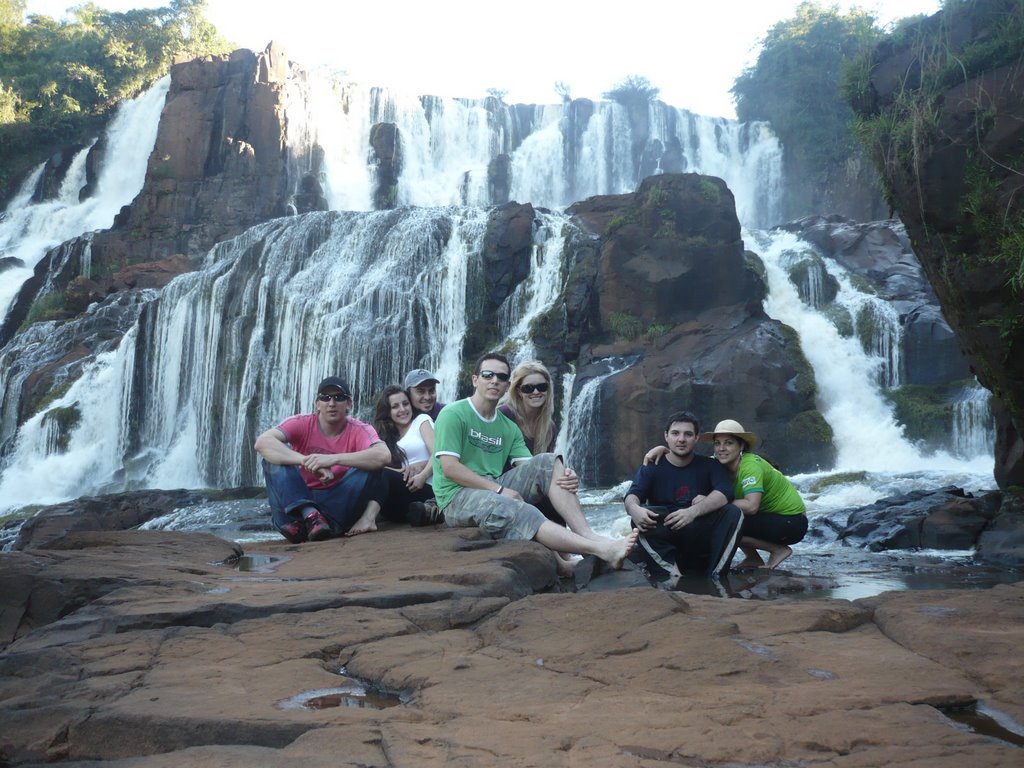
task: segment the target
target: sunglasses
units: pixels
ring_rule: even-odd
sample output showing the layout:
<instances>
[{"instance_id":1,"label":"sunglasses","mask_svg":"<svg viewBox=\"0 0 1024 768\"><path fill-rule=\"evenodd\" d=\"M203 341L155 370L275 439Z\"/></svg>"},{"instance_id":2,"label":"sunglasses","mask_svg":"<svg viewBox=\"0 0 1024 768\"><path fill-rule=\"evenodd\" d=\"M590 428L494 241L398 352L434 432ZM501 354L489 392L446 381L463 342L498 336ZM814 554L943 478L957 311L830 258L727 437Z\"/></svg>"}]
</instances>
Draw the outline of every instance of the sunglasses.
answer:
<instances>
[{"instance_id":1,"label":"sunglasses","mask_svg":"<svg viewBox=\"0 0 1024 768\"><path fill-rule=\"evenodd\" d=\"M351 395L341 394L329 394L321 393L317 395L317 400L321 402L328 402L332 401L338 403L347 401L351 399Z\"/></svg>"},{"instance_id":2,"label":"sunglasses","mask_svg":"<svg viewBox=\"0 0 1024 768\"><path fill-rule=\"evenodd\" d=\"M485 380L489 380L493 378L497 378L499 382L508 382L510 379L510 373L496 372L488 370L481 370L478 375Z\"/></svg>"},{"instance_id":3,"label":"sunglasses","mask_svg":"<svg viewBox=\"0 0 1024 768\"><path fill-rule=\"evenodd\" d=\"M533 394L534 392L545 393L549 391L549 384L545 382L541 383L535 384L523 384L518 387L519 391L524 394Z\"/></svg>"}]
</instances>

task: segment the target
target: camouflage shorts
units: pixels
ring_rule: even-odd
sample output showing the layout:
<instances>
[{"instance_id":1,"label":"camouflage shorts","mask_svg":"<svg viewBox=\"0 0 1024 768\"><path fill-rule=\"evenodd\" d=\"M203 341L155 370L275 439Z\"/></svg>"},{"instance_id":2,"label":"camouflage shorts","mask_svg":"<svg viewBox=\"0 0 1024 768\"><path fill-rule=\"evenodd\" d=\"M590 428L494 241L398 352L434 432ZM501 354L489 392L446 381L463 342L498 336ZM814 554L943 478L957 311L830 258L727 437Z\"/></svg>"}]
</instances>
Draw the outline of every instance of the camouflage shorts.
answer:
<instances>
[{"instance_id":1,"label":"camouflage shorts","mask_svg":"<svg viewBox=\"0 0 1024 768\"><path fill-rule=\"evenodd\" d=\"M534 505L546 499L557 455L550 453L545 453L519 463L495 481L518 492L524 499L520 500L498 495L488 490L465 488L457 493L444 510L445 522L448 527L479 527L493 538L532 540L547 517Z\"/></svg>"}]
</instances>

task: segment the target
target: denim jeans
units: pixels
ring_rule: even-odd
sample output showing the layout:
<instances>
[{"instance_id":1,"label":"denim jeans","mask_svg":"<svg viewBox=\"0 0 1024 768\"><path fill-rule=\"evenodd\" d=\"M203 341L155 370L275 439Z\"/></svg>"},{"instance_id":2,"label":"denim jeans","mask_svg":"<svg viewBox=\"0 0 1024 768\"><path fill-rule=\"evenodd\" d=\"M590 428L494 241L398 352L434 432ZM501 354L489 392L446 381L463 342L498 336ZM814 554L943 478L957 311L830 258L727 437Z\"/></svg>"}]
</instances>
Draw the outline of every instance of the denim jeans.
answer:
<instances>
[{"instance_id":1,"label":"denim jeans","mask_svg":"<svg viewBox=\"0 0 1024 768\"><path fill-rule=\"evenodd\" d=\"M363 513L372 491L382 480L379 470L373 472L352 468L348 469L339 483L326 488L314 489L307 486L296 466L273 464L263 460L263 467L273 524L277 530L300 517L300 509L309 506L315 507L327 518L335 535L342 535L351 528Z\"/></svg>"}]
</instances>

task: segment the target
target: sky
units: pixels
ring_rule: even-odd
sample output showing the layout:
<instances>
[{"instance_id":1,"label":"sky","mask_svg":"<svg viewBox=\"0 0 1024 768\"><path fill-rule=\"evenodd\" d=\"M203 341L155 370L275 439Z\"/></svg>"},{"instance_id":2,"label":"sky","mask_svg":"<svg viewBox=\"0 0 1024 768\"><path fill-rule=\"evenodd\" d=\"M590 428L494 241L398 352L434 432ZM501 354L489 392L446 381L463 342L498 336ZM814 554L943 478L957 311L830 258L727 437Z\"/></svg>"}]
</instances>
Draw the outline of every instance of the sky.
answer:
<instances>
[{"instance_id":1,"label":"sky","mask_svg":"<svg viewBox=\"0 0 1024 768\"><path fill-rule=\"evenodd\" d=\"M792 16L800 0L631 0L613 5L573 0L524 0L496 5L476 0L393 0L382 2L339 0L208 0L207 16L226 38L242 47L261 50L272 40L282 43L289 59L306 68L326 67L345 72L359 83L441 96L483 97L491 87L505 91L507 103L557 103L556 80L569 84L572 97L598 99L627 75L642 75L660 90L661 101L708 116L736 117L730 89L736 77L757 58L760 42L773 24ZM834 2L842 10L857 6L873 12L883 26L906 16L939 11L941 0L864 0L858 3ZM70 4L64 0L27 0L27 11L59 18ZM97 5L118 11L167 4L142 0L94 0Z\"/></svg>"}]
</instances>

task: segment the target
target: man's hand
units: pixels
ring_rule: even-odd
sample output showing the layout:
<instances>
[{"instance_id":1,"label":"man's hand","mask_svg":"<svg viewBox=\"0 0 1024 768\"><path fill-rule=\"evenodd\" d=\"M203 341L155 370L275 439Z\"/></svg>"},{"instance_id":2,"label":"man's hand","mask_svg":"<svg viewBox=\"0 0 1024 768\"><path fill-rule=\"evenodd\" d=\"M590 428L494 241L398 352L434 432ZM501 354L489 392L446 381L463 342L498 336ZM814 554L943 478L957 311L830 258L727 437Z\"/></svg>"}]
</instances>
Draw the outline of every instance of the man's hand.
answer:
<instances>
[{"instance_id":1,"label":"man's hand","mask_svg":"<svg viewBox=\"0 0 1024 768\"><path fill-rule=\"evenodd\" d=\"M646 508L638 505L635 505L628 510L628 514L636 526L642 531L648 531L653 529L657 524L659 520L658 515Z\"/></svg>"},{"instance_id":2,"label":"man's hand","mask_svg":"<svg viewBox=\"0 0 1024 768\"><path fill-rule=\"evenodd\" d=\"M663 445L659 446L656 446L652 448L645 454L643 462L644 465L659 463L660 459L669 452L668 448Z\"/></svg>"},{"instance_id":3,"label":"man's hand","mask_svg":"<svg viewBox=\"0 0 1024 768\"><path fill-rule=\"evenodd\" d=\"M499 495L505 496L514 499L518 500L522 500L521 494L513 489L509 488L502 488L502 489Z\"/></svg>"},{"instance_id":4,"label":"man's hand","mask_svg":"<svg viewBox=\"0 0 1024 768\"><path fill-rule=\"evenodd\" d=\"M577 493L580 484L579 477L575 471L566 467L563 474L554 480L558 486L571 493Z\"/></svg>"},{"instance_id":5,"label":"man's hand","mask_svg":"<svg viewBox=\"0 0 1024 768\"><path fill-rule=\"evenodd\" d=\"M316 471L316 473L322 483L327 484L334 480L335 476L332 470L328 468L324 468Z\"/></svg>"},{"instance_id":6,"label":"man's hand","mask_svg":"<svg viewBox=\"0 0 1024 768\"><path fill-rule=\"evenodd\" d=\"M696 510L691 507L690 508L678 509L667 514L664 519L664 524L669 528L673 530L680 530L694 520L698 515Z\"/></svg>"},{"instance_id":7,"label":"man's hand","mask_svg":"<svg viewBox=\"0 0 1024 768\"><path fill-rule=\"evenodd\" d=\"M336 463L331 455L317 454L311 454L304 457L302 464L307 471L318 474L320 470L326 469L329 470Z\"/></svg>"}]
</instances>

